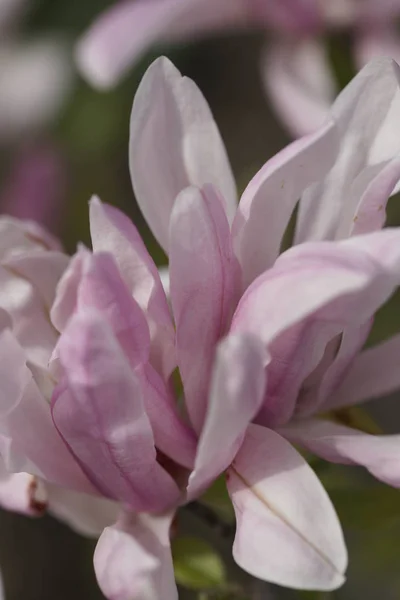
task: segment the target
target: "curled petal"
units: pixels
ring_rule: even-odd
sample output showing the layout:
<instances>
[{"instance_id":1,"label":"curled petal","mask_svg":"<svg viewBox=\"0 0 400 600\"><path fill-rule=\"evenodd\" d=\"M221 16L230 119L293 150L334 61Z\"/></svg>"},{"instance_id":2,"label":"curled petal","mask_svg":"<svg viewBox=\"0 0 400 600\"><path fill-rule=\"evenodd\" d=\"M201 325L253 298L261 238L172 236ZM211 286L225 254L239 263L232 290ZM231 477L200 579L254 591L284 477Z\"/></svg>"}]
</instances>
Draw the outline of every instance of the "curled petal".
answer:
<instances>
[{"instance_id":1,"label":"curled petal","mask_svg":"<svg viewBox=\"0 0 400 600\"><path fill-rule=\"evenodd\" d=\"M282 429L281 433L292 442L297 444L333 463L358 465L363 466L378 479L396 488L400 488L400 435L391 435L377 436L366 434L348 427L320 419L311 419L294 423Z\"/></svg>"},{"instance_id":2,"label":"curled petal","mask_svg":"<svg viewBox=\"0 0 400 600\"><path fill-rule=\"evenodd\" d=\"M265 366L267 359L265 350L256 338L248 335L232 334L220 343L216 355L205 422L200 438L194 470L190 476L187 492L189 500L199 494L230 465L242 443L248 425L257 413L263 400L265 389Z\"/></svg>"},{"instance_id":3,"label":"curled petal","mask_svg":"<svg viewBox=\"0 0 400 600\"><path fill-rule=\"evenodd\" d=\"M234 558L239 565L254 576L277 584L300 589L332 590L342 585L347 564L347 554L339 521L329 498L317 477L305 461L290 444L274 431L255 425L251 425L240 450L227 474L227 485L237 516L237 528L233 550Z\"/></svg>"},{"instance_id":4,"label":"curled petal","mask_svg":"<svg viewBox=\"0 0 400 600\"><path fill-rule=\"evenodd\" d=\"M224 145L208 105L201 93L193 81L183 76L168 59L163 57L156 60L150 67L143 78L136 94L131 115L130 140L130 169L133 186L138 204L153 233L163 248L168 252L169 244L169 225L170 215L176 198L181 191L191 185L200 187L210 183L216 186L225 199L227 213L231 219L236 209L236 188Z\"/></svg>"},{"instance_id":5,"label":"curled petal","mask_svg":"<svg viewBox=\"0 0 400 600\"><path fill-rule=\"evenodd\" d=\"M167 600L178 600L169 541L170 516L156 517L151 517L147 515L124 515L116 525L106 528L100 538L95 551L94 560L95 570L100 588L108 600L153 600L158 597Z\"/></svg>"},{"instance_id":6,"label":"curled petal","mask_svg":"<svg viewBox=\"0 0 400 600\"><path fill-rule=\"evenodd\" d=\"M242 195L232 228L235 250L242 267L244 283L246 286L273 264L279 254L282 239L292 213L302 193L310 184L324 176L333 164L337 147L337 133L333 122L330 122L315 133L294 142L266 163L251 181Z\"/></svg>"},{"instance_id":7,"label":"curled petal","mask_svg":"<svg viewBox=\"0 0 400 600\"><path fill-rule=\"evenodd\" d=\"M301 200L297 223L296 241L334 239L348 235L363 189L357 194L351 192L353 183L368 167L380 165L385 168L386 162L399 154L400 148L398 137L395 132L400 111L399 68L395 62L386 58L380 58L368 64L339 95L332 108L331 115L337 125L341 139L335 164L327 177L310 187Z\"/></svg>"},{"instance_id":8,"label":"curled petal","mask_svg":"<svg viewBox=\"0 0 400 600\"><path fill-rule=\"evenodd\" d=\"M178 196L171 218L170 237L170 284L171 301L177 330L177 357L185 392L185 398L189 416L196 430L200 430L205 417L207 393L215 345L226 330L235 305L239 272L236 260L233 253L228 222L219 196L211 186L207 186L201 190L193 187L185 190Z\"/></svg>"},{"instance_id":9,"label":"curled petal","mask_svg":"<svg viewBox=\"0 0 400 600\"><path fill-rule=\"evenodd\" d=\"M60 359L64 371L65 385L60 386L53 398L52 413L56 427L89 478L100 491L109 498L119 500L140 511L161 511L178 500L179 490L171 477L157 462L153 434L144 406L140 384L123 353L107 323L99 313L82 311L71 319L63 334L59 345Z\"/></svg>"},{"instance_id":10,"label":"curled petal","mask_svg":"<svg viewBox=\"0 0 400 600\"><path fill-rule=\"evenodd\" d=\"M148 319L152 343L151 352L152 364L167 378L176 366L175 353L175 334L168 304L158 271L133 223L122 213L115 208L101 203L98 198L93 198L90 204L90 224L93 247L94 252L108 252L112 254L117 264L121 275L133 297L145 313Z\"/></svg>"},{"instance_id":11,"label":"curled petal","mask_svg":"<svg viewBox=\"0 0 400 600\"><path fill-rule=\"evenodd\" d=\"M381 232L355 237L339 243L325 242L302 244L281 255L274 267L254 281L243 296L233 317L232 330L249 332L260 336L272 356L268 368L268 384L261 422L271 426L286 422L293 413L302 385L322 360L328 343L347 328L364 326L398 286L400 260L398 231L387 229Z\"/></svg>"}]
</instances>

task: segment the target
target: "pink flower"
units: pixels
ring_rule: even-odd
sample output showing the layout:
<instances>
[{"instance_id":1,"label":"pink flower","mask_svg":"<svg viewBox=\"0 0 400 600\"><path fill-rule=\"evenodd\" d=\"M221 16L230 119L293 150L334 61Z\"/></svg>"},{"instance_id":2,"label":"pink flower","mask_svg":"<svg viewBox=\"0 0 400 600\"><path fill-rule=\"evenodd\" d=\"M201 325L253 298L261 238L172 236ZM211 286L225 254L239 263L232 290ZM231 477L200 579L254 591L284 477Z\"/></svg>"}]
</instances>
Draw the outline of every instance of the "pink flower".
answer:
<instances>
[{"instance_id":1,"label":"pink flower","mask_svg":"<svg viewBox=\"0 0 400 600\"><path fill-rule=\"evenodd\" d=\"M133 106L130 135L130 169L136 198L152 231L169 256L170 294L167 300L158 272L134 225L122 213L94 198L89 208L93 252L81 247L60 278L50 314L55 336L48 368L35 369L27 358L28 346L6 317L0 335L0 433L9 443L0 448L8 471L34 473L57 488L60 496L85 494L87 512L82 514L80 501L67 503L66 515L78 528L85 524L97 501L122 506L117 522L103 531L94 555L98 581L107 599L177 599L169 543L171 517L180 505L195 499L224 471L238 522L233 551L236 562L256 577L294 588L332 590L343 584L347 558L342 532L333 506L313 470L289 442L293 441L330 461L362 465L382 481L400 487L400 445L398 436L372 436L321 418L317 414L388 392L400 386L395 360L398 338L362 353L374 314L400 284L400 230L383 229L386 203L400 177L399 145L388 148L386 131L397 123L398 65L387 59L369 64L337 99L330 119L318 132L295 142L265 164L249 184L237 207L235 184L223 143L207 104L195 85L163 57L151 65L139 88ZM295 247L279 255L282 238L300 197ZM186 417L179 408L170 377L177 366L182 378ZM26 273L35 275L34 290L54 290L54 282L47 288L47 270L31 268ZM4 289L8 312L14 311L14 298ZM33 312L26 322L35 327Z\"/></svg>"},{"instance_id":2,"label":"pink flower","mask_svg":"<svg viewBox=\"0 0 400 600\"><path fill-rule=\"evenodd\" d=\"M152 44L184 41L221 31L231 31L255 29L268 29L271 37L262 59L262 75L266 90L283 122L296 137L311 132L322 124L337 93L335 81L323 43L323 35L327 30L350 29L354 38L354 55L358 68L364 66L370 59L380 56L390 56L400 60L399 43L394 20L400 13L400 2L396 0L379 1L371 0L336 0L332 1L306 0L276 0L125 0L116 3L99 17L80 41L77 48L77 62L82 73L95 87L104 88L112 87Z\"/></svg>"}]
</instances>

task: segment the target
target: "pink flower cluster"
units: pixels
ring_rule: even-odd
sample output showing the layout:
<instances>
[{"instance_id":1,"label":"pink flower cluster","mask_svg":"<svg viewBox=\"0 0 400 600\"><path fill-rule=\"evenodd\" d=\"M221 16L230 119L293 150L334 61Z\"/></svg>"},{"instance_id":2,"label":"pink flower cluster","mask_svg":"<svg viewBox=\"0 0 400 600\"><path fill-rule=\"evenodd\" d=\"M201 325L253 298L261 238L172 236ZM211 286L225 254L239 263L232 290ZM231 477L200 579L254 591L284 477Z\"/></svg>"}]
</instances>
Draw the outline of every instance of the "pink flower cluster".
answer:
<instances>
[{"instance_id":1,"label":"pink flower cluster","mask_svg":"<svg viewBox=\"0 0 400 600\"><path fill-rule=\"evenodd\" d=\"M385 205L400 179L399 136L387 136L400 125L399 66L386 58L369 64L337 98L328 121L315 133L291 144L260 169L237 202L236 187L224 146L208 106L197 87L164 58L155 61L144 76L133 105L130 135L130 170L136 198L153 233L169 257L169 289L167 294L157 269L133 223L119 211L95 198L90 202L91 251L82 246L70 261L49 237L27 223L2 218L0 253L0 452L4 463L0 489L0 503L33 514L46 508L82 532L101 533L94 559L98 581L107 599L177 599L169 541L170 522L179 507L200 496L223 472L238 521L233 551L236 562L253 576L293 588L331 590L343 584L347 561L346 548L337 515L318 478L292 443L332 462L362 466L389 485L400 486L400 436L373 436L319 416L400 388L399 335L371 349L363 350L376 312L400 285L400 229L384 229ZM294 247L280 254L283 235L299 201ZM171 377L179 368L184 398L178 398Z\"/></svg>"}]
</instances>

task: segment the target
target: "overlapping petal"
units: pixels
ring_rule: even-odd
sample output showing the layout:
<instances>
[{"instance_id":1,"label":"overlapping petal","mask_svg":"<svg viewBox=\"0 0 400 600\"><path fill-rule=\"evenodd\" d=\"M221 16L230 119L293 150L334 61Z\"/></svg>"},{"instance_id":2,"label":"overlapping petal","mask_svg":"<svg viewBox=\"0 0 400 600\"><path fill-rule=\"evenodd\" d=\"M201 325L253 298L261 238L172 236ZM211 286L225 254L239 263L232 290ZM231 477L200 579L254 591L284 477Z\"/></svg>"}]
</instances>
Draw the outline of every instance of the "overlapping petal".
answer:
<instances>
[{"instance_id":1,"label":"overlapping petal","mask_svg":"<svg viewBox=\"0 0 400 600\"><path fill-rule=\"evenodd\" d=\"M346 550L339 522L329 498L315 474L304 460L287 441L270 429L251 424L240 450L228 472L227 485L236 512L237 528L233 550L234 558L239 565L252 575L278 584L301 589L333 590L343 584L347 560Z\"/></svg>"},{"instance_id":2,"label":"overlapping petal","mask_svg":"<svg viewBox=\"0 0 400 600\"><path fill-rule=\"evenodd\" d=\"M218 340L227 330L237 299L239 273L231 242L229 226L220 197L210 185L200 190L193 187L187 189L178 196L171 216L170 233L170 287L171 301L176 325L177 347L177 358L184 387L186 406L194 428L199 431L204 421L206 409L208 381L210 376L215 346Z\"/></svg>"},{"instance_id":3,"label":"overlapping petal","mask_svg":"<svg viewBox=\"0 0 400 600\"><path fill-rule=\"evenodd\" d=\"M169 220L176 198L180 192L190 185L201 186L212 183L222 195L226 204L227 213L231 219L236 209L236 187L224 145L208 104L193 81L181 75L174 65L167 58L163 57L156 60L150 67L143 78L136 94L131 115L130 138L130 169L133 186L138 204L153 233L163 248L168 252L169 244Z\"/></svg>"},{"instance_id":4,"label":"overlapping petal","mask_svg":"<svg viewBox=\"0 0 400 600\"><path fill-rule=\"evenodd\" d=\"M125 502L136 510L147 511L162 511L179 499L179 490L170 475L158 464L151 426L145 410L140 384L137 379L115 338L110 327L100 314L93 311L80 311L69 323L59 345L60 359L64 372L65 381L53 398L52 409L53 418L58 430L91 481L107 497Z\"/></svg>"}]
</instances>

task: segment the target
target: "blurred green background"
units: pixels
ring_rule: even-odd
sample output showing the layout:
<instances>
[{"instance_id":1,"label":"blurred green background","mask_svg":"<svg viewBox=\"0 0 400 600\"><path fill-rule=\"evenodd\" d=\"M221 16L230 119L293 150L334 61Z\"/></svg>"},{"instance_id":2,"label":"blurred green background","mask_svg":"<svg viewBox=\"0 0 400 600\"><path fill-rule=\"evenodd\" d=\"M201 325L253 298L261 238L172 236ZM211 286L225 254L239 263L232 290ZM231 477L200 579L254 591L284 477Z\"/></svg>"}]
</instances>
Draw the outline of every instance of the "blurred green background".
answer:
<instances>
[{"instance_id":1,"label":"blurred green background","mask_svg":"<svg viewBox=\"0 0 400 600\"><path fill-rule=\"evenodd\" d=\"M154 256L162 263L163 257L147 229L135 204L128 171L128 129L131 106L137 84L151 60L160 53L166 53L184 73L196 81L210 104L225 141L240 190L267 159L289 141L289 137L269 106L261 87L258 58L263 40L261 34L215 38L187 46L160 49L145 57L136 69L113 91L102 93L93 90L75 74L73 88L60 114L42 130L0 142L0 172L5 183L12 162L22 146L35 143L39 137L55 145L65 167L65 177L60 178L60 199L52 229L60 236L68 252L73 252L79 240L89 245L88 201L93 193L104 201L121 207L140 228ZM174 549L179 579L184 585L182 598L263 600L304 598L319 600L330 598L340 600L381 598L391 600L400 598L399 542L400 536L400 494L374 481L364 473L354 468L333 467L316 461L312 464L328 489L344 526L350 557L348 581L342 589L333 593L295 593L250 580L234 566L230 553L231 536L230 515L224 512L224 498L216 497L227 523L225 535L221 537L215 527L190 507L183 512L179 522L180 530L190 539L178 543ZM7 600L94 600L102 597L96 586L92 566L93 541L84 540L50 517L35 520L0 512L0 564L4 574ZM19 36L25 39L50 32L65 39L72 54L74 42L101 10L111 3L106 0L39 0L32 3L19 29ZM326 40L337 78L342 87L353 75L347 36L342 34ZM399 421L399 396L381 400L366 410L377 426L389 432L395 432ZM400 330L400 301L396 296L378 316L370 344ZM199 533L218 550L217 556L211 556L207 547L197 546L190 538ZM390 224L400 224L400 205L395 198L390 203ZM231 583L223 590L225 579ZM357 415L357 419L366 419L365 415Z\"/></svg>"}]
</instances>

